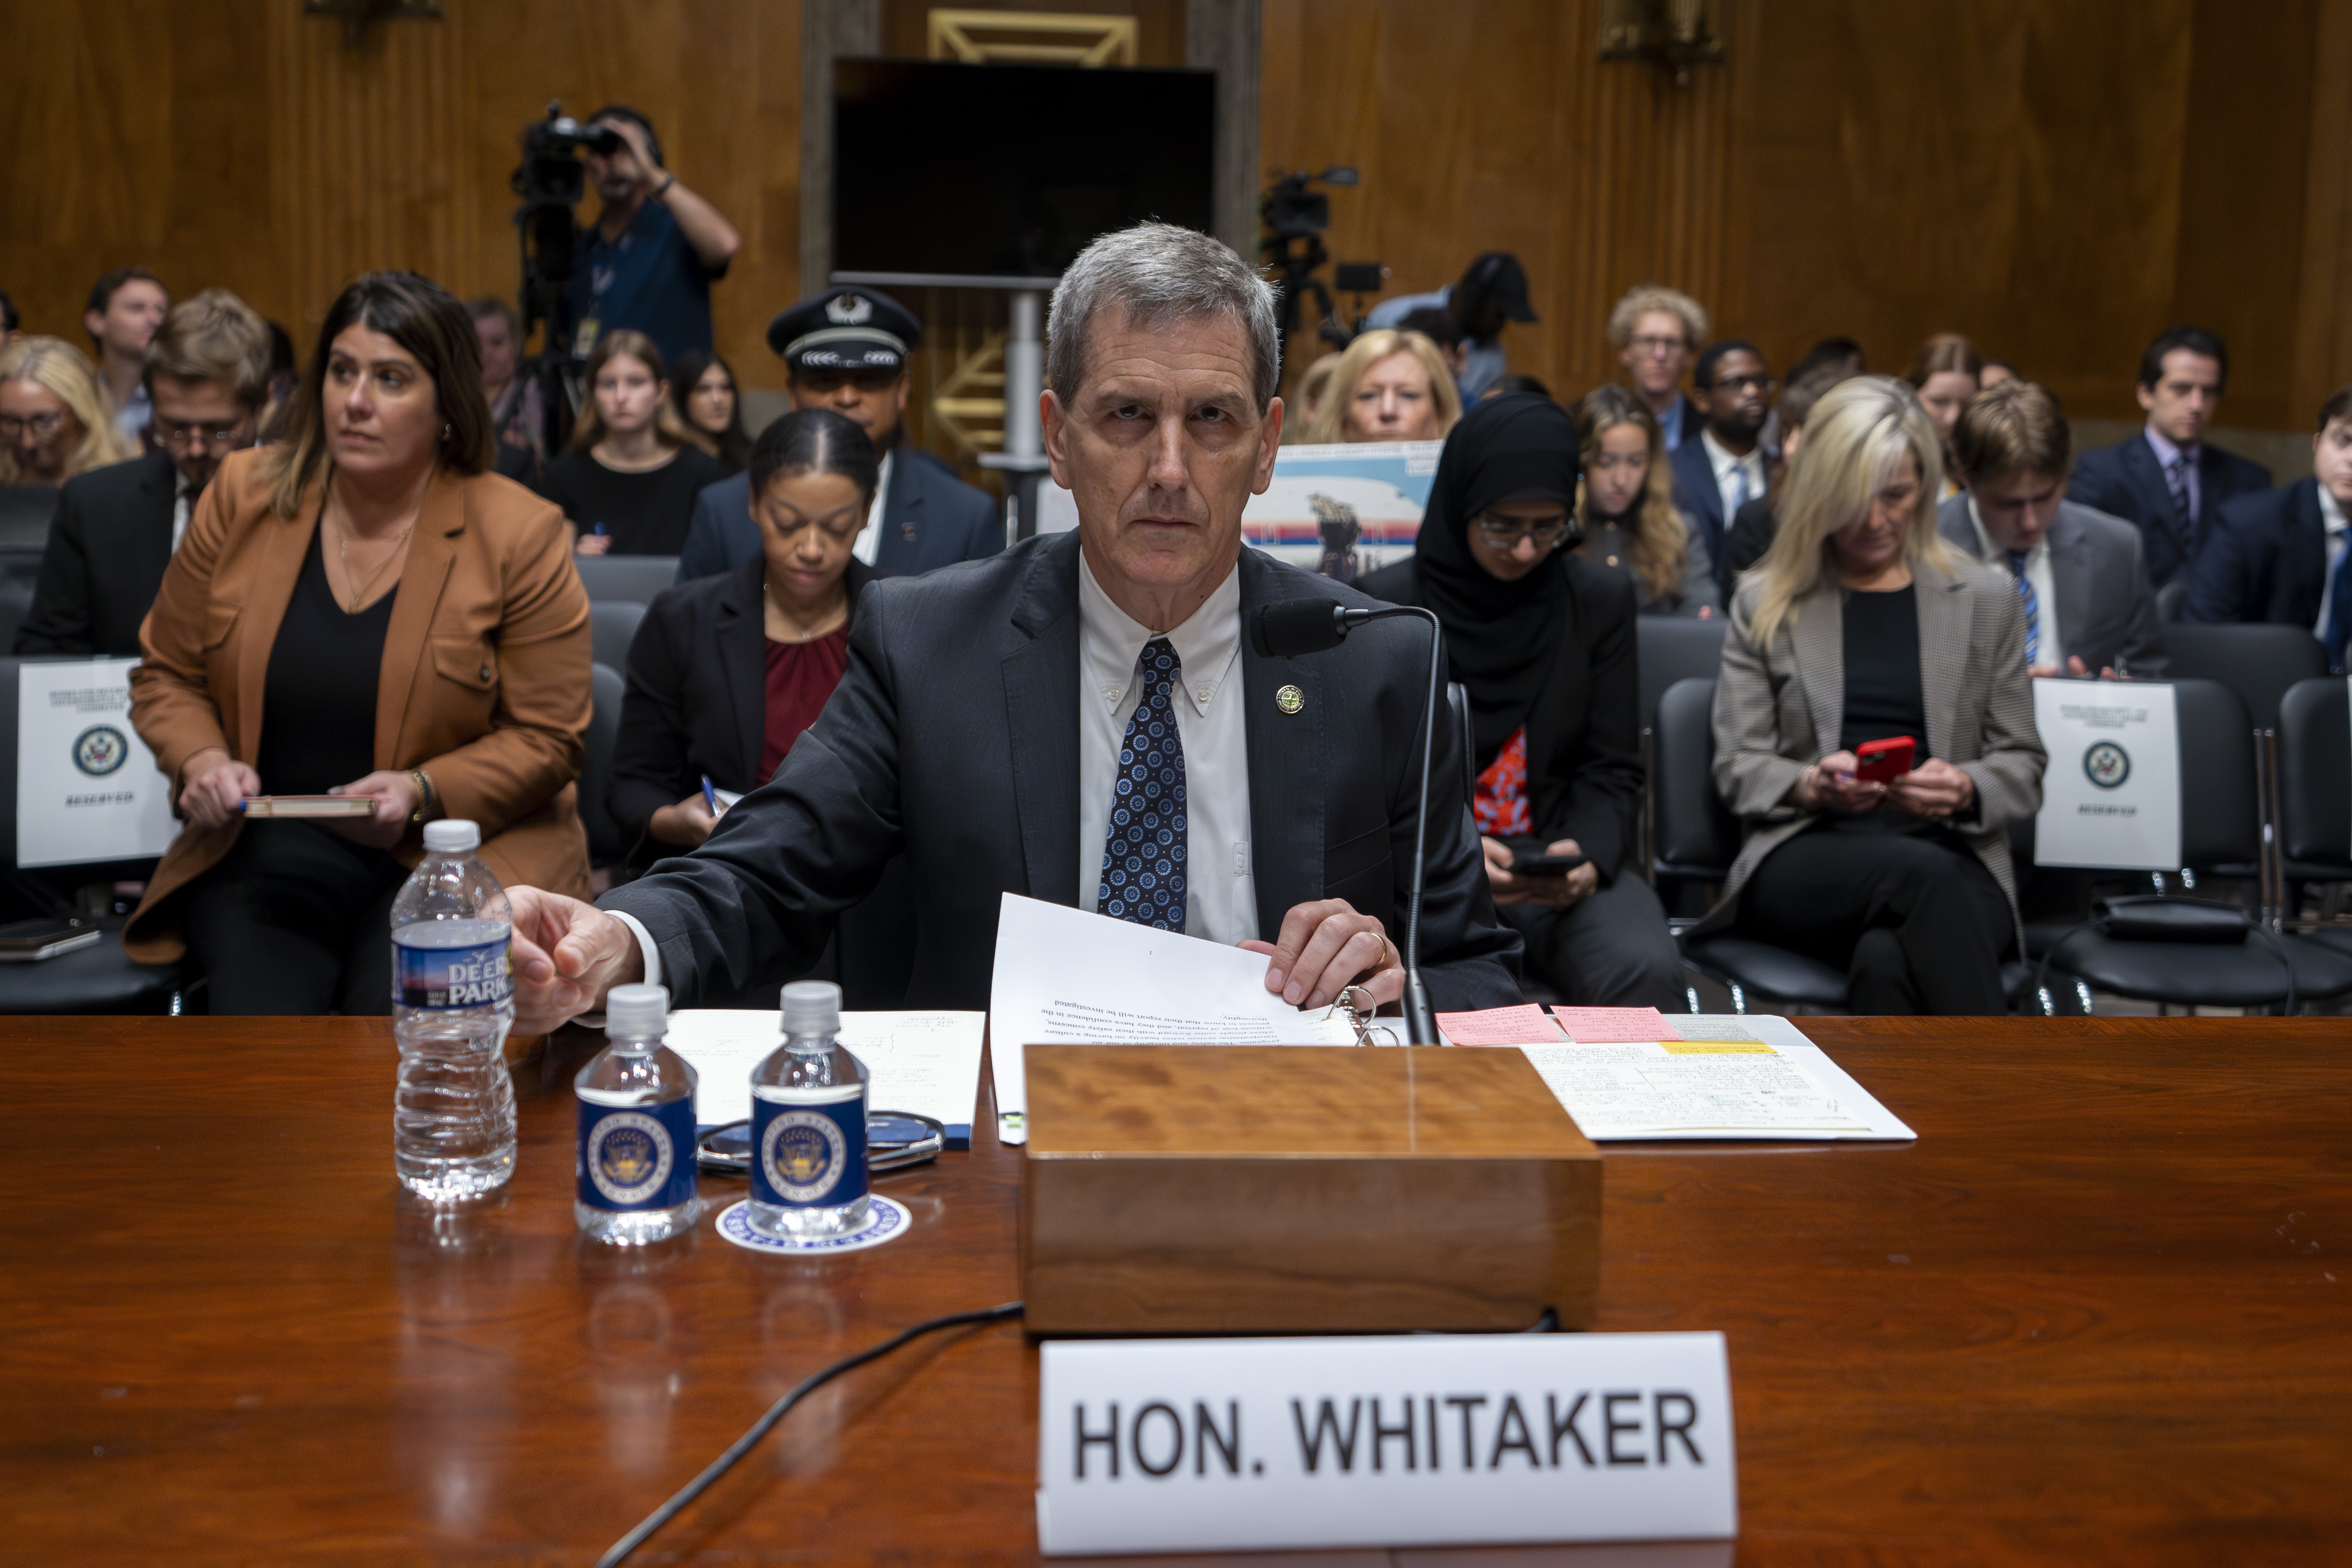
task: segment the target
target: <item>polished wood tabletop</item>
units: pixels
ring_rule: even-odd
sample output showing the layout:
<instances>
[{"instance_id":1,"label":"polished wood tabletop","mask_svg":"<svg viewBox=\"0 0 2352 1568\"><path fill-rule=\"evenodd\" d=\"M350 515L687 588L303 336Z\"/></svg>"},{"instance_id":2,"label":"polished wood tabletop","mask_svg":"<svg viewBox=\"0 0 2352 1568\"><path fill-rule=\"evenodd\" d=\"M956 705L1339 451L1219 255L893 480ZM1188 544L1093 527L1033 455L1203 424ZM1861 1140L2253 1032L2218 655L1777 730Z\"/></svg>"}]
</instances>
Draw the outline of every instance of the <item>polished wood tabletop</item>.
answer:
<instances>
[{"instance_id":1,"label":"polished wood tabletop","mask_svg":"<svg viewBox=\"0 0 2352 1568\"><path fill-rule=\"evenodd\" d=\"M992 1142L877 1183L913 1211L910 1234L876 1249L803 1262L740 1251L711 1229L646 1252L582 1243L573 1231L571 1077L597 1039L563 1036L521 1067L520 1169L502 1197L440 1216L397 1194L388 1145L395 1053L386 1023L357 1020L0 1019L15 1194L0 1209L0 1561L46 1563L589 1563L808 1373L923 1318L1017 1298L1015 1214L1023 1156ZM1559 1554L1595 1564L2352 1562L2352 1025L2344 1020L1814 1020L1801 1026L1920 1134L1915 1145L1610 1145L1605 1154L1601 1329L1719 1329L1728 1336L1742 1529L1738 1543ZM1035 1352L1014 1323L928 1338L819 1392L635 1562L995 1563L1034 1562ZM1556 1553L1351 1552L1269 1559L1321 1564L1535 1563ZM705 1178L706 1196L732 1203L741 1184Z\"/></svg>"}]
</instances>

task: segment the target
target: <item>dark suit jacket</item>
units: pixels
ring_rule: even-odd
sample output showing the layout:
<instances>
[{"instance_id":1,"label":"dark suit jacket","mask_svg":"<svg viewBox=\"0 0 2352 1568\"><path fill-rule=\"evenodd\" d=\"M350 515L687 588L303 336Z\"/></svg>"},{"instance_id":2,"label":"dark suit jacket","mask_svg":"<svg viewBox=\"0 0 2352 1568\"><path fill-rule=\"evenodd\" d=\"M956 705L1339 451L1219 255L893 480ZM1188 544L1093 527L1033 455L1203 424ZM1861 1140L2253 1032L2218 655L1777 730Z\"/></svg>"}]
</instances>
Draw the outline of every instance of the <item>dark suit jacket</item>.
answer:
<instances>
[{"instance_id":1,"label":"dark suit jacket","mask_svg":"<svg viewBox=\"0 0 2352 1568\"><path fill-rule=\"evenodd\" d=\"M1571 615L1560 636L1544 687L1526 721L1528 790L1536 838L1545 843L1573 837L1605 880L1613 880L1638 842L1637 822L1645 777L1639 740L1635 596L1630 577L1571 553L1563 557L1570 586ZM1400 604L1423 603L1413 561L1410 558L1370 574L1358 584L1365 593Z\"/></svg>"},{"instance_id":2,"label":"dark suit jacket","mask_svg":"<svg viewBox=\"0 0 2352 1568\"><path fill-rule=\"evenodd\" d=\"M2162 588L2195 560L2221 507L2233 498L2271 489L2272 477L2268 469L2207 442L2200 445L2198 468L2200 510L2187 532L2181 529L2162 469L2143 430L2113 446L2083 453L2078 459L2066 499L2135 524L2142 533L2149 578L2156 587Z\"/></svg>"},{"instance_id":3,"label":"dark suit jacket","mask_svg":"<svg viewBox=\"0 0 2352 1568\"><path fill-rule=\"evenodd\" d=\"M983 559L1003 548L1003 513L996 501L956 478L944 463L930 454L903 444L896 448L873 572L882 577L919 574L956 562ZM677 582L722 573L761 553L758 524L751 515L749 471L708 487L699 494L679 560Z\"/></svg>"},{"instance_id":4,"label":"dark suit jacket","mask_svg":"<svg viewBox=\"0 0 2352 1568\"><path fill-rule=\"evenodd\" d=\"M1736 574L1730 568L1727 546L1727 521L1723 512L1723 499L1704 442L1696 431L1669 455L1669 465L1674 479L1675 501L1688 521L1695 522L1704 538L1724 604L1729 604Z\"/></svg>"},{"instance_id":5,"label":"dark suit jacket","mask_svg":"<svg viewBox=\"0 0 2352 1568\"><path fill-rule=\"evenodd\" d=\"M2063 656L2081 658L2090 675L2125 659L2133 676L2160 677L2169 665L2162 642L2161 623L2144 563L2141 536L2129 523L2071 501L2062 501L2048 535ZM1938 532L1970 559L1984 560L1965 493L1944 500L1937 510ZM2006 574L2006 561L1988 562Z\"/></svg>"},{"instance_id":6,"label":"dark suit jacket","mask_svg":"<svg viewBox=\"0 0 2352 1568\"><path fill-rule=\"evenodd\" d=\"M1753 567L1767 552L1777 535L1777 517L1768 498L1751 498L1739 508L1726 531L1723 570L1728 581L1736 583L1739 574Z\"/></svg>"},{"instance_id":7,"label":"dark suit jacket","mask_svg":"<svg viewBox=\"0 0 2352 1568\"><path fill-rule=\"evenodd\" d=\"M601 901L641 919L656 942L679 1005L803 969L819 953L835 915L866 895L893 856L907 856L918 912L909 1007L987 1006L1002 892L1076 907L1080 887L1078 535L1075 531L1029 540L992 558L915 578L876 582L861 595L845 680L770 784L730 810L701 849L667 861ZM1265 658L1244 637L1241 654L1258 929L1271 938L1292 906L1339 897L1397 931L1410 887L1429 647L1423 628L1391 621L1361 627L1337 649L1296 659ZM1424 978L1439 1007L1505 1005L1517 998L1517 935L1497 927L1468 809L1441 794L1432 807L1422 928ZM1245 548L1237 565L1244 626L1262 604L1306 597L1366 607L1374 600ZM1462 763L1451 726L1440 722L1433 779L1457 777ZM1298 687L1304 706L1286 715L1274 700L1284 685Z\"/></svg>"},{"instance_id":8,"label":"dark suit jacket","mask_svg":"<svg viewBox=\"0 0 2352 1568\"><path fill-rule=\"evenodd\" d=\"M2189 576L2183 618L2189 621L2275 623L2315 628L2326 586L2326 540L2317 479L2307 476L2282 488L2231 500L2221 510Z\"/></svg>"},{"instance_id":9,"label":"dark suit jacket","mask_svg":"<svg viewBox=\"0 0 2352 1568\"><path fill-rule=\"evenodd\" d=\"M173 554L175 468L168 453L159 450L133 460L92 470L68 480L60 491L31 606L16 637L16 655L140 656L140 626L152 605Z\"/></svg>"}]
</instances>

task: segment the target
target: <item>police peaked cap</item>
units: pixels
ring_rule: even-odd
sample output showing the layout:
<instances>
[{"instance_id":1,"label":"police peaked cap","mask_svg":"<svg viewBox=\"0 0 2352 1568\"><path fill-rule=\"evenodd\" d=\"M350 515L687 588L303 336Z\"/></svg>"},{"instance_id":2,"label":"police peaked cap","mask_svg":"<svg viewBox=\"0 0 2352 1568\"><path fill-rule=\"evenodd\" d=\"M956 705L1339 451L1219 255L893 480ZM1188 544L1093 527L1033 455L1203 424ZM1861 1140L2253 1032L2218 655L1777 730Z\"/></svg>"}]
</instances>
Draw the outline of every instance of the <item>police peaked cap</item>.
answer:
<instances>
[{"instance_id":1,"label":"police peaked cap","mask_svg":"<svg viewBox=\"0 0 2352 1568\"><path fill-rule=\"evenodd\" d=\"M770 346L792 368L901 371L909 353L920 344L922 330L920 321L895 300L872 289L852 286L831 289L793 305L772 319L766 336Z\"/></svg>"}]
</instances>

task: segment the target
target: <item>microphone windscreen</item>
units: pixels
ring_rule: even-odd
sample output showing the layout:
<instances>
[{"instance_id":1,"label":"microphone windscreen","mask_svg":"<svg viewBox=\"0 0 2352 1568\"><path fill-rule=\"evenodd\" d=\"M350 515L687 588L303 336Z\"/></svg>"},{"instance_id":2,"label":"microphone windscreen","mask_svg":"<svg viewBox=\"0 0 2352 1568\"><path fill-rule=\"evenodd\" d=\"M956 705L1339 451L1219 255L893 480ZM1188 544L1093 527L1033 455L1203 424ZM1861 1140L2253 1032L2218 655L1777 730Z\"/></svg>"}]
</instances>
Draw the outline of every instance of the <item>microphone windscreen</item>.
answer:
<instances>
[{"instance_id":1,"label":"microphone windscreen","mask_svg":"<svg viewBox=\"0 0 2352 1568\"><path fill-rule=\"evenodd\" d=\"M1268 603L1258 610L1252 630L1253 645L1262 657L1291 658L1337 647L1344 640L1346 629L1338 617L1341 606L1318 597Z\"/></svg>"}]
</instances>

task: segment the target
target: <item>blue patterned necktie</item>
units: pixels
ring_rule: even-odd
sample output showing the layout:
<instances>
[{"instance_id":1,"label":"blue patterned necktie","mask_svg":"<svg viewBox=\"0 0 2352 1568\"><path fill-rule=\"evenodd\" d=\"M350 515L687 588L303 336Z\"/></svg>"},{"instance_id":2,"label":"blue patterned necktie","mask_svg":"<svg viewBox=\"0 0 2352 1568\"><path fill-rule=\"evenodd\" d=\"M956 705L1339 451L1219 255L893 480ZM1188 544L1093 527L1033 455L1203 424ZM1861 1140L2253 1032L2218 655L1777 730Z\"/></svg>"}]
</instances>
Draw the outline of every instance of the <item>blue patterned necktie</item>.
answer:
<instances>
[{"instance_id":1,"label":"blue patterned necktie","mask_svg":"<svg viewBox=\"0 0 2352 1568\"><path fill-rule=\"evenodd\" d=\"M1138 661L1143 692L1128 726L1119 757L1097 892L1097 913L1176 932L1185 931L1187 846L1185 763L1171 700L1180 676L1180 661L1168 638L1147 642Z\"/></svg>"},{"instance_id":2,"label":"blue patterned necktie","mask_svg":"<svg viewBox=\"0 0 2352 1568\"><path fill-rule=\"evenodd\" d=\"M2026 661L2030 669L2039 662L2038 597L2026 571L2027 556L2024 552L2005 552L2009 567L2012 574L2019 595L2022 602L2025 619L2025 648Z\"/></svg>"},{"instance_id":3,"label":"blue patterned necktie","mask_svg":"<svg viewBox=\"0 0 2352 1568\"><path fill-rule=\"evenodd\" d=\"M2181 531L2185 536L2193 524L2191 513L2191 499L2188 482L2188 458L2185 454L2177 457L2165 466L2165 475Z\"/></svg>"},{"instance_id":4,"label":"blue patterned necktie","mask_svg":"<svg viewBox=\"0 0 2352 1568\"><path fill-rule=\"evenodd\" d=\"M2338 555L2332 573L2332 584L2327 595L2328 602L2326 621L2320 629L2320 637L2327 647L2332 668L2344 669L2352 656L2347 650L2347 641L2352 641L2352 542L2347 542Z\"/></svg>"}]
</instances>

